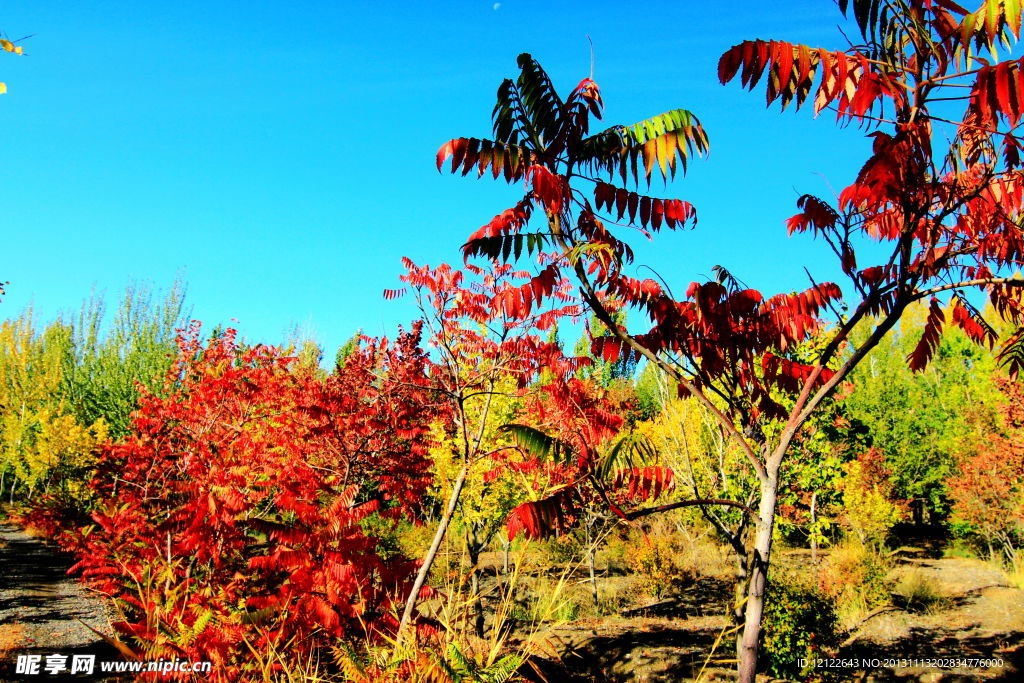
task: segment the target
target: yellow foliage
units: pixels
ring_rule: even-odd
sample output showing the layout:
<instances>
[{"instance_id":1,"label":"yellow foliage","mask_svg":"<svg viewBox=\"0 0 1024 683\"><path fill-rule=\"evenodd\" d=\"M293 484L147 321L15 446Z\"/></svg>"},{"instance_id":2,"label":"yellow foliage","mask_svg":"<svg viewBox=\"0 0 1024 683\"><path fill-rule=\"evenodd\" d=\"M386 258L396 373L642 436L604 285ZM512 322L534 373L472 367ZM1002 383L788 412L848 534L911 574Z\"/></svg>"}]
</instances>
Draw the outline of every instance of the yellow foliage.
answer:
<instances>
[{"instance_id":1,"label":"yellow foliage","mask_svg":"<svg viewBox=\"0 0 1024 683\"><path fill-rule=\"evenodd\" d=\"M506 376L495 382L490 393L473 396L464 402L465 425L456 425L454 433L447 432L441 424L433 425L431 437L434 444L430 451L435 477L432 493L440 500L447 500L464 458L468 455L470 468L464 484L455 521L457 527L476 530L481 537L489 538L514 506L526 499L527 488L522 480L508 471L492 478L484 475L498 467L498 462L486 455L495 452L511 457L513 441L497 429L502 425L514 422L520 406L514 377Z\"/></svg>"},{"instance_id":2,"label":"yellow foliage","mask_svg":"<svg viewBox=\"0 0 1024 683\"><path fill-rule=\"evenodd\" d=\"M71 467L76 468L87 468L94 464L96 458L94 452L96 447L107 439L108 429L106 422L101 418L89 427L80 426L70 414L54 414L50 408L43 408L36 415L36 429L32 445L25 450L23 460L15 466L18 474L33 490L53 472Z\"/></svg>"},{"instance_id":3,"label":"yellow foliage","mask_svg":"<svg viewBox=\"0 0 1024 683\"><path fill-rule=\"evenodd\" d=\"M17 319L0 322L0 471L12 472L31 493L41 486L45 488L54 476L72 469L88 468L94 461L93 451L98 444L107 439L109 427L101 418L89 427L81 425L68 413L61 397L62 367L68 347L59 342L66 329L58 322L39 334L34 330L32 309L28 309Z\"/></svg>"},{"instance_id":4,"label":"yellow foliage","mask_svg":"<svg viewBox=\"0 0 1024 683\"><path fill-rule=\"evenodd\" d=\"M673 471L676 481L675 490L685 497L694 497L696 491L704 497L719 497L742 496L749 476L744 460L734 443L724 435L706 409L693 398L680 398L665 396L663 409L654 419L637 424L635 430L650 441L660 456L661 464L669 466ZM695 518L701 516L696 508L691 508L685 516Z\"/></svg>"},{"instance_id":5,"label":"yellow foliage","mask_svg":"<svg viewBox=\"0 0 1024 683\"><path fill-rule=\"evenodd\" d=\"M880 481L869 472L870 468L860 461L852 461L846 465L847 474L842 484L843 502L846 522L862 543L869 544L881 543L888 531L903 517L903 510L890 497L892 485L887 480Z\"/></svg>"}]
</instances>

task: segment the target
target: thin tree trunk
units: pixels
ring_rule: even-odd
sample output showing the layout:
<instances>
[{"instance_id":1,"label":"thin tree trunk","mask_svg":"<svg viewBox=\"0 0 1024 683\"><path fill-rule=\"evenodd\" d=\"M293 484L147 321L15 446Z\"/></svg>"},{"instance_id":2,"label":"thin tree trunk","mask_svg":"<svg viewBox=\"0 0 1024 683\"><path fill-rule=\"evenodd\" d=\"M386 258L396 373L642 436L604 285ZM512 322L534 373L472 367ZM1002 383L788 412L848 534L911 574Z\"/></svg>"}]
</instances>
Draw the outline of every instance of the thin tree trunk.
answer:
<instances>
[{"instance_id":1,"label":"thin tree trunk","mask_svg":"<svg viewBox=\"0 0 1024 683\"><path fill-rule=\"evenodd\" d=\"M509 571L509 561L510 547L511 543L506 537L503 542L503 563L502 572L504 576L507 576Z\"/></svg>"},{"instance_id":2,"label":"thin tree trunk","mask_svg":"<svg viewBox=\"0 0 1024 683\"><path fill-rule=\"evenodd\" d=\"M776 508L778 483L777 472L769 471L767 480L762 485L755 541L750 568L750 580L746 598L744 626L738 647L738 682L743 683L754 683L756 677L759 641L764 605L764 597L767 584L767 574L772 544L772 533Z\"/></svg>"},{"instance_id":3,"label":"thin tree trunk","mask_svg":"<svg viewBox=\"0 0 1024 683\"><path fill-rule=\"evenodd\" d=\"M596 579L595 565L596 543L593 536L593 519L590 518L586 526L586 532L587 552L589 575L592 591L593 602L596 610L599 605L598 589Z\"/></svg>"},{"instance_id":4,"label":"thin tree trunk","mask_svg":"<svg viewBox=\"0 0 1024 683\"><path fill-rule=\"evenodd\" d=\"M413 586L408 595L395 640L394 651L396 654L404 643L409 624L420 592L425 582L458 504L459 497L469 471L468 465L463 465L457 477L444 514L440 520L437 530L416 576Z\"/></svg>"},{"instance_id":5,"label":"thin tree trunk","mask_svg":"<svg viewBox=\"0 0 1024 683\"><path fill-rule=\"evenodd\" d=\"M734 587L733 610L733 624L737 631L735 647L737 662L741 661L742 642L742 627L745 618L746 602L748 592L749 570L753 554L753 548L748 552L741 547L744 543L741 530L740 537L741 548L736 553L736 581Z\"/></svg>"},{"instance_id":6,"label":"thin tree trunk","mask_svg":"<svg viewBox=\"0 0 1024 683\"><path fill-rule=\"evenodd\" d=\"M479 560L482 548L474 532L467 533L467 549L471 564L470 585L471 595L474 601L475 621L475 632L478 637L484 638L484 611L480 593L479 576Z\"/></svg>"},{"instance_id":7,"label":"thin tree trunk","mask_svg":"<svg viewBox=\"0 0 1024 683\"><path fill-rule=\"evenodd\" d=\"M811 530L811 539L812 565L817 566L818 562L818 547L817 536L816 513L816 506L817 490L812 494L810 510Z\"/></svg>"}]
</instances>

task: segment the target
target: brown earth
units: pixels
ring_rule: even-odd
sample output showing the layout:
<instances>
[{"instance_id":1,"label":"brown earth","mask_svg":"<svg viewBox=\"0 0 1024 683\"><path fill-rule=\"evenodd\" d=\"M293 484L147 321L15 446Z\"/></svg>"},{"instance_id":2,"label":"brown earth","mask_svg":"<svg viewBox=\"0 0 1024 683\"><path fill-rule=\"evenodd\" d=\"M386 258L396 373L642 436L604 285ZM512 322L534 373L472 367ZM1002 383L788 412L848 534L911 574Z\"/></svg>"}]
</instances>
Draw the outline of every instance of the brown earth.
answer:
<instances>
[{"instance_id":1,"label":"brown earth","mask_svg":"<svg viewBox=\"0 0 1024 683\"><path fill-rule=\"evenodd\" d=\"M26 676L15 673L16 658L20 655L42 655L44 663L47 655L67 655L69 663L73 655L95 655L98 661L112 661L120 658L90 627L105 632L110 631L104 604L75 579L66 573L73 561L69 556L12 525L0 523L0 681L24 681L101 680L100 676L67 676L42 674L38 676Z\"/></svg>"},{"instance_id":2,"label":"brown earth","mask_svg":"<svg viewBox=\"0 0 1024 683\"><path fill-rule=\"evenodd\" d=\"M931 581L943 598L933 609L919 614L891 605L875 611L853 631L835 654L836 664L857 664L832 670L833 679L856 681L920 681L930 683L972 681L1024 681L1024 592L1009 585L1004 574L988 564L975 559L910 557L901 560L890 578L897 582L902 573L916 571ZM618 616L575 621L555 626L545 635L560 653L566 672L578 681L648 683L698 680L717 681L733 680L733 644L725 633L729 625L724 613L731 594L726 580L701 579L673 599L661 601L644 610L626 610ZM790 560L803 562L805 553L796 551Z\"/></svg>"},{"instance_id":3,"label":"brown earth","mask_svg":"<svg viewBox=\"0 0 1024 683\"><path fill-rule=\"evenodd\" d=\"M975 559L926 557L921 552L901 559L892 580L913 571L929 579L944 599L937 608L920 614L891 606L877 610L849 635L835 658L869 663L836 671L839 680L952 682L957 681L1024 681L1024 592L1009 585L1004 574L990 565ZM702 680L732 680L732 650L725 611L731 592L727 577L702 577L669 598L632 605L613 616L577 619L549 627L543 636L561 661L548 676L549 681L633 682L644 683ZM13 673L13 661L18 654L96 654L98 660L116 660L119 656L83 623L109 633L109 622L102 602L66 573L71 558L11 525L0 525L0 681L31 680ZM954 660L967 658L996 660L994 666L957 666ZM601 578L604 587L626 582L626 577L613 575ZM805 551L788 553L792 563L807 562ZM56 676L40 676L38 680L75 680Z\"/></svg>"}]
</instances>

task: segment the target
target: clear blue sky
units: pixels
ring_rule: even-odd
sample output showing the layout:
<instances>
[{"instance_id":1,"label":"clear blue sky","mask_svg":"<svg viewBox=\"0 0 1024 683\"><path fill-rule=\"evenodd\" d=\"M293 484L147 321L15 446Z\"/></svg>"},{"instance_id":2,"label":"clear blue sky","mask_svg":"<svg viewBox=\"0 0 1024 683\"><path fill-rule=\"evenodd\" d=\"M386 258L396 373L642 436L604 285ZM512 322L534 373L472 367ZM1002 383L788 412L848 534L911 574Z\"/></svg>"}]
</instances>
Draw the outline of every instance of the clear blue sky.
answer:
<instances>
[{"instance_id":1,"label":"clear blue sky","mask_svg":"<svg viewBox=\"0 0 1024 683\"><path fill-rule=\"evenodd\" d=\"M211 323L237 319L246 338L276 342L296 323L310 325L329 353L358 327L371 334L388 333L415 314L409 302L385 302L380 291L396 286L403 254L420 263L457 262L465 235L516 200L521 190L491 181L438 174L433 154L451 136L488 136L495 89L503 77L516 75L516 55L531 51L564 91L590 73L590 36L595 47L596 75L607 105L605 122L626 124L681 106L700 115L712 139L711 159L694 163L689 176L651 194L690 200L701 214L697 231L665 235L638 250L638 263L651 265L679 289L720 263L766 293L806 286L804 263L826 278L833 270L821 243L786 237L783 223L802 192L829 193L824 177L838 190L851 180L870 145L862 130L837 128L832 117L765 109L763 95L717 84L718 55L742 39L774 38L842 48L836 8L826 0L721 4L683 1L656 3L483 1L391 3L217 1L45 3L20 0L4 4L0 28L12 40L29 34L24 58L0 53L0 77L10 92L0 98L0 127L4 141L0 180L3 251L0 276L11 283L0 307L7 318L32 301L43 319L77 308L93 286L106 291L111 304L131 277L165 287L183 270L195 318Z\"/></svg>"}]
</instances>

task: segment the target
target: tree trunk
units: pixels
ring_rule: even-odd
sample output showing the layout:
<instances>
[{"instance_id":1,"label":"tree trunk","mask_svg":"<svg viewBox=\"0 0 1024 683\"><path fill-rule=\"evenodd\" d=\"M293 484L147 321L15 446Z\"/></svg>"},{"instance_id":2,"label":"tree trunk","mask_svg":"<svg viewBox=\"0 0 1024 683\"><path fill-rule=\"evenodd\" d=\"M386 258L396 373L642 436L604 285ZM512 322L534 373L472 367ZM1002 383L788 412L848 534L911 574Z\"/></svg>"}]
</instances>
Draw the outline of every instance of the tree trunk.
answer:
<instances>
[{"instance_id":1,"label":"tree trunk","mask_svg":"<svg viewBox=\"0 0 1024 683\"><path fill-rule=\"evenodd\" d=\"M734 627L739 627L743 624L745 616L746 595L748 590L749 562L750 557L745 553L739 551L736 555L737 566L733 605L733 621ZM737 637L735 646L737 662L741 661L742 643L742 629L737 631Z\"/></svg>"},{"instance_id":2,"label":"tree trunk","mask_svg":"<svg viewBox=\"0 0 1024 683\"><path fill-rule=\"evenodd\" d=\"M469 466L464 464L459 473L456 480L444 514L441 519L431 544L417 573L413 586L408 595L396 637L393 652L397 653L404 643L408 625L420 593L456 509L462 489L469 471Z\"/></svg>"},{"instance_id":3,"label":"tree trunk","mask_svg":"<svg viewBox=\"0 0 1024 683\"><path fill-rule=\"evenodd\" d=\"M478 637L484 638L484 611L480 593L479 578L479 562L480 554L482 549L476 537L475 533L471 532L467 534L467 549L471 563L470 588L472 598L474 602L475 618L475 632Z\"/></svg>"},{"instance_id":4,"label":"tree trunk","mask_svg":"<svg viewBox=\"0 0 1024 683\"><path fill-rule=\"evenodd\" d=\"M587 557L588 561L589 577L592 589L592 594L595 611L599 606L599 599L595 568L596 543L593 537L593 526L590 519L586 527Z\"/></svg>"},{"instance_id":5,"label":"tree trunk","mask_svg":"<svg viewBox=\"0 0 1024 683\"><path fill-rule=\"evenodd\" d=\"M812 565L817 566L818 562L818 550L816 516L816 506L817 490L812 494L810 510L811 532L811 541Z\"/></svg>"},{"instance_id":6,"label":"tree trunk","mask_svg":"<svg viewBox=\"0 0 1024 683\"><path fill-rule=\"evenodd\" d=\"M769 472L767 480L762 485L755 541L750 568L750 578L745 607L744 626L738 646L738 682L743 683L754 683L757 669L758 649L771 548L778 485L777 472Z\"/></svg>"},{"instance_id":7,"label":"tree trunk","mask_svg":"<svg viewBox=\"0 0 1024 683\"><path fill-rule=\"evenodd\" d=\"M510 547L511 543L506 537L503 543L503 561L502 574L507 577L509 570L509 561Z\"/></svg>"}]
</instances>

